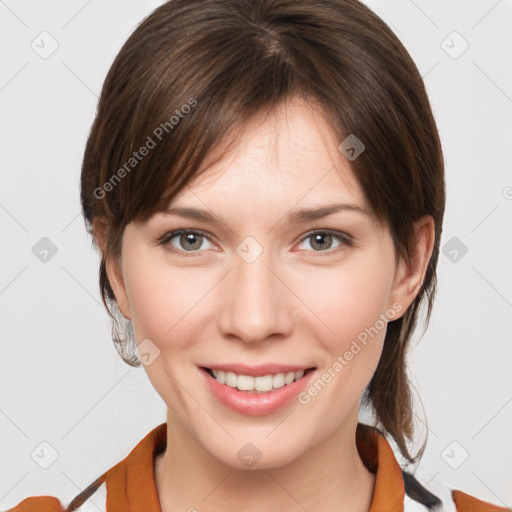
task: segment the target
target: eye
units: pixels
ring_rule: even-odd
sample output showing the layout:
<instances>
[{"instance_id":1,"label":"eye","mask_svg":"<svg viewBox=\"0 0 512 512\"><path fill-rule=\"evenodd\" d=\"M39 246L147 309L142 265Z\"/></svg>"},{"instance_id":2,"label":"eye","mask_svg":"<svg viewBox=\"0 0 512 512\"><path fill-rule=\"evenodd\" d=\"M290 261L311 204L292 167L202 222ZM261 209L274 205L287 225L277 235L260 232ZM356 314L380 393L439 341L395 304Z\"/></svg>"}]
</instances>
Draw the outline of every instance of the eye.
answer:
<instances>
[{"instance_id":1,"label":"eye","mask_svg":"<svg viewBox=\"0 0 512 512\"><path fill-rule=\"evenodd\" d=\"M211 244L209 236L200 231L181 229L167 233L156 242L164 247L172 253L177 253L183 256L192 256L201 250L205 250L212 247L204 247L202 242L207 241ZM353 241L349 234L344 233L324 230L317 230L310 233L303 238L300 243L302 244L311 239L310 246L313 252L330 254L336 252L344 247L353 245ZM337 241L339 243L331 251L333 241ZM176 243L171 242L176 239Z\"/></svg>"},{"instance_id":2,"label":"eye","mask_svg":"<svg viewBox=\"0 0 512 512\"><path fill-rule=\"evenodd\" d=\"M345 246L353 246L352 238L347 234L338 232L317 230L308 234L302 239L301 243L311 240L310 246L314 252L326 252L331 253L341 249ZM331 251L333 240L338 241L338 245Z\"/></svg>"},{"instance_id":3,"label":"eye","mask_svg":"<svg viewBox=\"0 0 512 512\"><path fill-rule=\"evenodd\" d=\"M158 244L164 245L170 252L177 253L185 253L183 252L194 253L201 249L208 249L202 246L205 240L210 241L207 235L199 231L187 230L181 229L168 233L158 240ZM177 240L178 247L172 243L173 238Z\"/></svg>"}]
</instances>

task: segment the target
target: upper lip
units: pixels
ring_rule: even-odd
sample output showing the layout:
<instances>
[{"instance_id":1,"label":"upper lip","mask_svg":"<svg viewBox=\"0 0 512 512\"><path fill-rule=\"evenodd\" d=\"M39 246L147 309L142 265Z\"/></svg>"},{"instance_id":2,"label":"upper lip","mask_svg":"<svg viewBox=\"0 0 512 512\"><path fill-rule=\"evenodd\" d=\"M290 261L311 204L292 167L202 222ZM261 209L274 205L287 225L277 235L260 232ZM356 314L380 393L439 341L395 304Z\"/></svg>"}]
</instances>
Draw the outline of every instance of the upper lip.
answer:
<instances>
[{"instance_id":1,"label":"upper lip","mask_svg":"<svg viewBox=\"0 0 512 512\"><path fill-rule=\"evenodd\" d=\"M226 372L232 372L241 375L246 375L255 377L273 374L295 372L315 367L312 365L286 365L274 363L268 363L252 366L244 364L220 364L202 365L203 368L207 368L213 370L220 370Z\"/></svg>"}]
</instances>

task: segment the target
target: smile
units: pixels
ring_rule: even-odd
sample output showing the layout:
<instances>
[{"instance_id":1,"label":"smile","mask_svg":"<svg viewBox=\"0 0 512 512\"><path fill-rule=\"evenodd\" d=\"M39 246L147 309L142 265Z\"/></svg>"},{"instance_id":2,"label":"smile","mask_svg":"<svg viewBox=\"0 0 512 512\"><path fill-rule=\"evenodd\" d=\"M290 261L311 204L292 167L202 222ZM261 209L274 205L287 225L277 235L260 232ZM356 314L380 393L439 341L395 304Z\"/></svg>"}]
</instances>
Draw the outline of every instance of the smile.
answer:
<instances>
[{"instance_id":1,"label":"smile","mask_svg":"<svg viewBox=\"0 0 512 512\"><path fill-rule=\"evenodd\" d=\"M227 386L243 391L255 393L260 393L269 392L280 388L300 379L306 374L313 370L313 368L309 368L305 370L294 371L283 373L269 374L257 377L214 369L204 368L216 381Z\"/></svg>"},{"instance_id":2,"label":"smile","mask_svg":"<svg viewBox=\"0 0 512 512\"><path fill-rule=\"evenodd\" d=\"M201 366L199 370L205 380L206 387L214 398L221 404L232 411L249 416L259 416L272 413L292 402L306 386L315 373L316 368L313 367L291 371L275 373L265 373L259 369L257 376L242 373L238 373ZM253 369L253 373L257 371Z\"/></svg>"}]
</instances>

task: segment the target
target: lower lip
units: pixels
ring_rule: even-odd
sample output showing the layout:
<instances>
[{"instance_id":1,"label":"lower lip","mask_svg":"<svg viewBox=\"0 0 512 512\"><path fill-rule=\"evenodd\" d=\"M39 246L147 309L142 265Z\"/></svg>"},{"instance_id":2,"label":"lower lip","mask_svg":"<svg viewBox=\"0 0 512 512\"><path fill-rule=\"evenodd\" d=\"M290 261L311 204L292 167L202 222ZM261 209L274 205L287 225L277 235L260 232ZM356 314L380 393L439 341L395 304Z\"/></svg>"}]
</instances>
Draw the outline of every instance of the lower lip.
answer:
<instances>
[{"instance_id":1,"label":"lower lip","mask_svg":"<svg viewBox=\"0 0 512 512\"><path fill-rule=\"evenodd\" d=\"M301 378L294 382L272 391L259 393L253 393L241 391L235 388L222 384L210 375L206 370L200 369L202 374L205 376L207 384L213 394L223 405L236 412L250 416L258 416L272 413L292 401L306 386L315 372L315 370L310 371Z\"/></svg>"}]
</instances>

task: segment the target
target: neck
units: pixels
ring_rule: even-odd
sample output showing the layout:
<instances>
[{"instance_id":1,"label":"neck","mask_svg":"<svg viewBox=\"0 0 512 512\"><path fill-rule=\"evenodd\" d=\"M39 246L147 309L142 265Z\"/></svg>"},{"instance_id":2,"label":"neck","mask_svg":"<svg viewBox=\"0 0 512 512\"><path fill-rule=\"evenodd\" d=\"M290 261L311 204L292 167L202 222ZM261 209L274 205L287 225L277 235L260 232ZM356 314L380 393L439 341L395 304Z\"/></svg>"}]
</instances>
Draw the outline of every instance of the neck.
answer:
<instances>
[{"instance_id":1,"label":"neck","mask_svg":"<svg viewBox=\"0 0 512 512\"><path fill-rule=\"evenodd\" d=\"M167 425L167 449L155 458L155 480L162 512L172 512L176 510L207 510L211 512L228 512L242 509L248 512L266 510L295 511L301 508L311 512L325 510L343 510L349 512L365 512L369 510L374 488L375 476L366 469L358 453L355 441L355 430L357 426L357 418L337 431L310 450L303 453L292 462L283 466L249 470L236 468L225 464L206 451L175 418L172 414L168 412Z\"/></svg>"}]
</instances>

